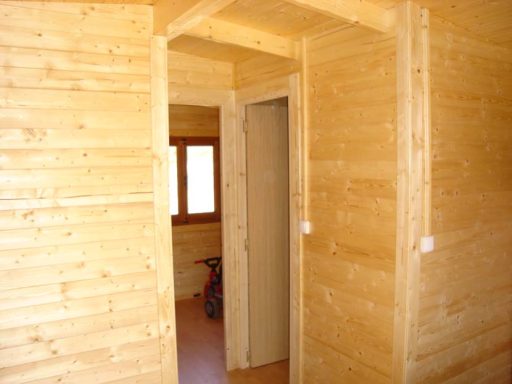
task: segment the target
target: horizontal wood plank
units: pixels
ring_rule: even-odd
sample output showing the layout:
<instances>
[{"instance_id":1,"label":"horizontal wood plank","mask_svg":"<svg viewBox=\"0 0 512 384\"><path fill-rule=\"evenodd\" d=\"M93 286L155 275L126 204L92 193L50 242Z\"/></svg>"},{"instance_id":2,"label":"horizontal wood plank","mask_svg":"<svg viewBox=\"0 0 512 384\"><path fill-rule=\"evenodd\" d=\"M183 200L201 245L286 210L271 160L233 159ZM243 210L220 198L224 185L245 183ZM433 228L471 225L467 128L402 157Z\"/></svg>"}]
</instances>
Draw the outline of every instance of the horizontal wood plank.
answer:
<instances>
[{"instance_id":1,"label":"horizontal wood plank","mask_svg":"<svg viewBox=\"0 0 512 384\"><path fill-rule=\"evenodd\" d=\"M57 148L66 149L73 148L77 149L84 148L149 148L151 144L147 134L147 130L125 130L122 134L102 129L90 130L36 129L27 128L17 129L10 129L0 129L0 149L50 149ZM83 150L84 156L89 156L87 150ZM56 141L60 144L55 145Z\"/></svg>"},{"instance_id":2,"label":"horizontal wood plank","mask_svg":"<svg viewBox=\"0 0 512 384\"><path fill-rule=\"evenodd\" d=\"M59 149L35 149L32 147L29 149L13 149L11 147L2 149L0 155L0 170L7 169L11 170L50 169L57 169L93 167L145 167L150 166L151 160L151 153L149 149L116 149L111 147L102 149L95 148ZM4 130L0 129L0 138Z\"/></svg>"},{"instance_id":3,"label":"horizontal wood plank","mask_svg":"<svg viewBox=\"0 0 512 384\"><path fill-rule=\"evenodd\" d=\"M138 358L157 353L159 348L157 338L153 338L142 342L130 343L113 347L109 347L80 353L47 359L44 365L32 363L23 364L3 369L2 376L7 381L17 382L22 380L26 382L32 382L37 380L46 379L62 374L62 366L69 367L67 371L69 374L105 366L105 361L112 359L115 361ZM144 378L145 374L140 376Z\"/></svg>"},{"instance_id":4,"label":"horizontal wood plank","mask_svg":"<svg viewBox=\"0 0 512 384\"><path fill-rule=\"evenodd\" d=\"M2 108L0 111L0 117L2 121L0 128L0 132L4 129L80 129L125 130L150 130L150 117L149 113L140 113L140 111L95 111L93 115L88 111L76 111L57 109L30 109ZM119 134L119 132L112 132L112 134Z\"/></svg>"},{"instance_id":5,"label":"horizontal wood plank","mask_svg":"<svg viewBox=\"0 0 512 384\"><path fill-rule=\"evenodd\" d=\"M0 329L2 330L62 320L88 316L97 314L106 313L147 306L152 306L156 305L156 292L154 288L141 290L131 289L125 292L116 293L108 295L98 295L91 297L76 299L70 299L58 302L0 311Z\"/></svg>"},{"instance_id":6,"label":"horizontal wood plank","mask_svg":"<svg viewBox=\"0 0 512 384\"><path fill-rule=\"evenodd\" d=\"M50 50L44 41L34 48L33 37L29 35L25 38L33 43L27 43L28 47L17 47L4 41L0 49L0 66L5 67L46 69L52 69L98 73L112 73L134 75L149 75L149 61L147 53L142 54L138 49L126 48L127 52L123 55L117 55L111 52L125 48L122 44L117 47L104 47L99 53L93 52L73 52L73 48L80 44L89 44L87 41L83 42L81 38L77 41L70 41L68 50ZM7 30L0 29L1 34L0 42L8 36L11 29ZM95 42L89 43L95 47ZM13 40L18 42L18 37ZM95 77L91 74L91 79Z\"/></svg>"},{"instance_id":7,"label":"horizontal wood plank","mask_svg":"<svg viewBox=\"0 0 512 384\"><path fill-rule=\"evenodd\" d=\"M0 107L5 108L18 108L41 109L46 108L53 109L57 109L115 111L126 111L149 112L149 96L144 94L135 94L120 92L116 93L108 92L97 92L52 90L5 88L0 88Z\"/></svg>"},{"instance_id":8,"label":"horizontal wood plank","mask_svg":"<svg viewBox=\"0 0 512 384\"><path fill-rule=\"evenodd\" d=\"M116 92L143 93L149 93L148 80L146 76L140 75L118 74L106 73L96 74L94 79L87 79L88 75L86 72L72 71L64 71L56 69L22 68L0 67L0 87L9 88L24 88L33 89L42 86L46 89L59 90L103 91Z\"/></svg>"},{"instance_id":9,"label":"horizontal wood plank","mask_svg":"<svg viewBox=\"0 0 512 384\"><path fill-rule=\"evenodd\" d=\"M129 239L135 236L153 236L154 229L152 221L144 220L137 223L93 224L45 228L32 228L21 230L12 230L0 231L0 244L3 250L25 249L29 243L35 247L42 247L58 245L79 244L89 242L95 242L99 241Z\"/></svg>"},{"instance_id":10,"label":"horizontal wood plank","mask_svg":"<svg viewBox=\"0 0 512 384\"><path fill-rule=\"evenodd\" d=\"M41 285L30 287L8 290L0 292L0 309L4 310L29 307L31 306L62 302L73 299L89 298L101 295L107 295L125 292L132 290L154 289L157 285L154 281L154 271L145 271L136 273L116 276L103 277L99 279L82 280L57 284Z\"/></svg>"}]
</instances>

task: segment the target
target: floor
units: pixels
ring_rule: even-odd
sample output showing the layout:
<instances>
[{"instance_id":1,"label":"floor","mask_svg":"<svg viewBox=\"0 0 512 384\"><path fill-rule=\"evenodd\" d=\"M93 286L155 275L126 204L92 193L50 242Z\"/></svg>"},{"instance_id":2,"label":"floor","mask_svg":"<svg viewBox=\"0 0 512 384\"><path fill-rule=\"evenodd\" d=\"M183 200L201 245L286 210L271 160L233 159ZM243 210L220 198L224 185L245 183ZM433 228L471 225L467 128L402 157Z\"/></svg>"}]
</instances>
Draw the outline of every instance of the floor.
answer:
<instances>
[{"instance_id":1,"label":"floor","mask_svg":"<svg viewBox=\"0 0 512 384\"><path fill-rule=\"evenodd\" d=\"M209 319L203 309L204 299L179 300L176 304L177 337L178 343L178 358L179 380L180 384L288 384L288 361L280 362L266 366L253 369L238 370L227 373L224 368L224 355L223 348L224 342L223 319Z\"/></svg>"}]
</instances>

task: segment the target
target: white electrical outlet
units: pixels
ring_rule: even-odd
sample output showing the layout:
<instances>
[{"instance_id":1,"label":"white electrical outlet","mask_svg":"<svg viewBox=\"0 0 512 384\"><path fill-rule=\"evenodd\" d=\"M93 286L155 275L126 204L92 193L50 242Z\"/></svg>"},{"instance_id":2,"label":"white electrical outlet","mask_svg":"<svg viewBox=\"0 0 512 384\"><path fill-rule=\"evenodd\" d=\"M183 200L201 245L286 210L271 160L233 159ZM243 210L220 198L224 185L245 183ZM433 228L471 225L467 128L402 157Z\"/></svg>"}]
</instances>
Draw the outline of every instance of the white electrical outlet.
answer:
<instances>
[{"instance_id":1,"label":"white electrical outlet","mask_svg":"<svg viewBox=\"0 0 512 384\"><path fill-rule=\"evenodd\" d=\"M422 253L429 253L433 251L434 249L434 236L427 236L425 237L421 237L421 239L420 248Z\"/></svg>"},{"instance_id":2,"label":"white electrical outlet","mask_svg":"<svg viewBox=\"0 0 512 384\"><path fill-rule=\"evenodd\" d=\"M300 223L300 232L303 234L310 234L311 232L311 222L306 220L301 220Z\"/></svg>"}]
</instances>

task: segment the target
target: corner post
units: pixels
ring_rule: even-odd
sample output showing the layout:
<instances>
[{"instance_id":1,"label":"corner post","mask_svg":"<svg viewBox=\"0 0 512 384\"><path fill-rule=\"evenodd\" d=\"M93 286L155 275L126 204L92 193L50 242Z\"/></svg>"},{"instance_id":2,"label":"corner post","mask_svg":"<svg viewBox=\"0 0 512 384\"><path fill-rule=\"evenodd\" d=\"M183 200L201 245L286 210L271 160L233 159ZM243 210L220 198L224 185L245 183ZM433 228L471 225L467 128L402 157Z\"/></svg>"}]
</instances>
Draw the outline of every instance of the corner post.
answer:
<instances>
[{"instance_id":1,"label":"corner post","mask_svg":"<svg viewBox=\"0 0 512 384\"><path fill-rule=\"evenodd\" d=\"M154 210L155 240L155 254L157 270L157 299L159 322L162 380L162 384L173 384L178 383L174 289L172 243L172 239L169 209L168 139L169 135L167 65L167 39L163 36L152 36L151 41L151 101L152 135L153 202Z\"/></svg>"},{"instance_id":2,"label":"corner post","mask_svg":"<svg viewBox=\"0 0 512 384\"><path fill-rule=\"evenodd\" d=\"M392 383L415 383L414 366L416 360L419 301L421 256L420 245L421 237L430 229L426 222L430 216L428 184L426 177L429 167L425 167L429 159L429 124L430 120L429 101L429 15L428 11L409 0L397 6L396 13L397 43L397 149L398 153L397 184L397 228L395 290L395 302Z\"/></svg>"}]
</instances>

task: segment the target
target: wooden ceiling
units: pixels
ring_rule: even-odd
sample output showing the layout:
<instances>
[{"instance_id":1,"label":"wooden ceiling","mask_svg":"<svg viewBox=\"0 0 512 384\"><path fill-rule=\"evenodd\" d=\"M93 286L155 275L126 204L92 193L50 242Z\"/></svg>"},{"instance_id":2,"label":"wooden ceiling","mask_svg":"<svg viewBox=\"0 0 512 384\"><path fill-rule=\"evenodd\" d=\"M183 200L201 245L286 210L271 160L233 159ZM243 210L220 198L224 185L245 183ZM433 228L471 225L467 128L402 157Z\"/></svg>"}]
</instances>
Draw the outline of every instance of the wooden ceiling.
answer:
<instances>
[{"instance_id":1,"label":"wooden ceiling","mask_svg":"<svg viewBox=\"0 0 512 384\"><path fill-rule=\"evenodd\" d=\"M269 38L285 38L292 41L299 41L304 36L312 36L323 32L340 28L347 24L326 12L311 9L307 4L322 5L331 8L342 8L351 3L357 8L361 3L386 10L391 9L403 0L252 0L138 0L55 0L66 2L74 1L157 5L164 3L181 3L188 7L194 4L206 8L210 7L209 20L218 23L213 26L213 30L223 29L227 26L239 26L247 28L240 34L242 40L246 34L260 31L264 34L256 39L267 39L265 34L270 34ZM438 16L483 38L512 50L512 0L413 0L418 4L429 9L432 15ZM184 34L179 33L170 40L169 49L223 61L238 62L259 54L257 45L238 44L241 42L214 38L209 35L213 25L204 25L203 27ZM284 56L293 57L293 48L288 48ZM275 41L276 47L291 43L286 41ZM209 6L217 2L217 8ZM283 53L277 50L278 55Z\"/></svg>"},{"instance_id":2,"label":"wooden ceiling","mask_svg":"<svg viewBox=\"0 0 512 384\"><path fill-rule=\"evenodd\" d=\"M500 45L512 49L512 0L418 0L418 3L430 10L432 14L437 15L450 22ZM397 3L400 1L393 1Z\"/></svg>"},{"instance_id":3,"label":"wooden ceiling","mask_svg":"<svg viewBox=\"0 0 512 384\"><path fill-rule=\"evenodd\" d=\"M303 1L250 0L236 0L221 10L211 15L210 19L218 20L247 27L297 41L304 36L312 36L325 31L338 29L347 24L340 20L325 14L292 3L299 3ZM415 0L419 5L430 9L432 15L438 16L483 38L508 48L512 50L512 0ZM258 54L254 49L209 41L208 32L194 33L170 41L169 45L170 49L224 61L239 62ZM403 0L366 0L366 2L384 9L391 9ZM322 3L329 4L327 0L317 0L316 4ZM334 3L340 4L342 0L330 0Z\"/></svg>"},{"instance_id":4,"label":"wooden ceiling","mask_svg":"<svg viewBox=\"0 0 512 384\"><path fill-rule=\"evenodd\" d=\"M309 7L312 3L316 9L318 3L323 3L324 10L330 7L330 0L306 0L304 5L302 0L227 0L228 4L223 8L213 13L209 13L200 24L183 28L183 34L179 36L171 36L177 28L182 28L181 21L176 22L173 30L168 30L169 48L176 51L224 61L239 62L263 52L293 59L298 58L300 41L303 36L311 36L341 28L346 28L348 24L336 15ZM222 0L194 0L205 5L213 3L226 3ZM182 11L177 6L173 9L167 9L167 13ZM358 4L360 0L348 0ZM262 46L272 48L266 50Z\"/></svg>"},{"instance_id":5,"label":"wooden ceiling","mask_svg":"<svg viewBox=\"0 0 512 384\"><path fill-rule=\"evenodd\" d=\"M512 49L512 0L413 0L418 4L430 10L431 14L438 16L477 35L503 46ZM375 4L387 8L392 8L403 0L368 0Z\"/></svg>"},{"instance_id":6,"label":"wooden ceiling","mask_svg":"<svg viewBox=\"0 0 512 384\"><path fill-rule=\"evenodd\" d=\"M315 28L319 25L330 23L334 26L343 24L343 23L313 11L296 6L286 2L273 0L238 0L228 7L213 16L213 17L254 28L262 30L275 34L288 37L298 37L303 36L304 32Z\"/></svg>"}]
</instances>

